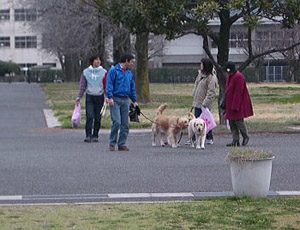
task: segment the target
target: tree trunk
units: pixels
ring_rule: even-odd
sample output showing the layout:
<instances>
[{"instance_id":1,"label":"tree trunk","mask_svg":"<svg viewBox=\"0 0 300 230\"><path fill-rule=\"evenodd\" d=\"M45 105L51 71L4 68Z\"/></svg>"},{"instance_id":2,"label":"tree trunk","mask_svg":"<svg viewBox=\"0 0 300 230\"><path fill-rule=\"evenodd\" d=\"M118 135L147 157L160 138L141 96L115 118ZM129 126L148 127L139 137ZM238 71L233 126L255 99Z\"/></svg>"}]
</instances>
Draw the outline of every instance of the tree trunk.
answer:
<instances>
[{"instance_id":1,"label":"tree trunk","mask_svg":"<svg viewBox=\"0 0 300 230\"><path fill-rule=\"evenodd\" d=\"M105 47L105 38L106 36L103 25L103 23L99 18L99 23L97 31L98 35L99 36L97 36L99 40L95 42L99 43L98 44L97 50L98 49L96 53L97 54L101 57L101 66L105 67L103 68L108 68L108 64L106 52Z\"/></svg>"},{"instance_id":2,"label":"tree trunk","mask_svg":"<svg viewBox=\"0 0 300 230\"><path fill-rule=\"evenodd\" d=\"M230 15L228 10L223 10L219 13L221 14L220 18L221 18L220 30L219 35L220 33L220 38L218 43L218 47L217 62L220 66L224 66L224 64L228 61L229 57L229 46L230 30L231 24L227 21L229 21ZM219 93L218 106L220 103L220 101L225 94L226 76L222 71L218 71L217 76L218 74L219 86ZM220 122L221 124L225 124L224 113L223 115L223 111L219 106L219 116Z\"/></svg>"},{"instance_id":3,"label":"tree trunk","mask_svg":"<svg viewBox=\"0 0 300 230\"><path fill-rule=\"evenodd\" d=\"M79 63L79 59L76 54L72 54L68 55L65 55L64 64L64 69L63 67L65 78L65 79L67 82L78 81L78 80L80 77L81 73L81 69Z\"/></svg>"},{"instance_id":4,"label":"tree trunk","mask_svg":"<svg viewBox=\"0 0 300 230\"><path fill-rule=\"evenodd\" d=\"M113 35L113 56L114 64L116 64L120 62L122 56L127 53L131 53L130 37L130 33L121 28L118 31L118 33Z\"/></svg>"},{"instance_id":5,"label":"tree trunk","mask_svg":"<svg viewBox=\"0 0 300 230\"><path fill-rule=\"evenodd\" d=\"M64 64L64 71L65 79L68 83L69 82L72 80L72 60L71 55L65 55Z\"/></svg>"},{"instance_id":6,"label":"tree trunk","mask_svg":"<svg viewBox=\"0 0 300 230\"><path fill-rule=\"evenodd\" d=\"M94 48L89 51L86 55L87 55L87 59L88 61L92 54L93 55L99 55L101 59L101 66L102 66L106 69L110 67L109 63L108 62L107 51L106 53L105 45L107 34L106 30L105 32L103 21L102 22L100 18L98 20L98 24L96 32L97 36L90 42L92 43Z\"/></svg>"},{"instance_id":7,"label":"tree trunk","mask_svg":"<svg viewBox=\"0 0 300 230\"><path fill-rule=\"evenodd\" d=\"M135 47L136 45L137 59L137 67L135 79L137 96L139 102L146 103L150 102L149 77L148 79L148 39L149 33L145 32L147 33L137 33L136 36L136 42Z\"/></svg>"}]
</instances>

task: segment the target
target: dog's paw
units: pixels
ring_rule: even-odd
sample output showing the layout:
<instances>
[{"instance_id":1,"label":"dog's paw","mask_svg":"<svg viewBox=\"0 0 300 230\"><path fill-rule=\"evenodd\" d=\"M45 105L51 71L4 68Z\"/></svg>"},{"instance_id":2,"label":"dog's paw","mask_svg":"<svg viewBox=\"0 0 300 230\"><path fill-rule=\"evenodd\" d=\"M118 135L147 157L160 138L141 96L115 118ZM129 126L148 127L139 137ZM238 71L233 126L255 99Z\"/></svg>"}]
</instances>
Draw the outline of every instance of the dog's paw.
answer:
<instances>
[{"instance_id":1,"label":"dog's paw","mask_svg":"<svg viewBox=\"0 0 300 230\"><path fill-rule=\"evenodd\" d=\"M155 147L156 145L156 143L152 143L152 146Z\"/></svg>"},{"instance_id":2,"label":"dog's paw","mask_svg":"<svg viewBox=\"0 0 300 230\"><path fill-rule=\"evenodd\" d=\"M206 148L204 146L200 146L202 147L200 148L204 150Z\"/></svg>"},{"instance_id":3,"label":"dog's paw","mask_svg":"<svg viewBox=\"0 0 300 230\"><path fill-rule=\"evenodd\" d=\"M196 149L201 149L201 147L200 146L196 146Z\"/></svg>"}]
</instances>

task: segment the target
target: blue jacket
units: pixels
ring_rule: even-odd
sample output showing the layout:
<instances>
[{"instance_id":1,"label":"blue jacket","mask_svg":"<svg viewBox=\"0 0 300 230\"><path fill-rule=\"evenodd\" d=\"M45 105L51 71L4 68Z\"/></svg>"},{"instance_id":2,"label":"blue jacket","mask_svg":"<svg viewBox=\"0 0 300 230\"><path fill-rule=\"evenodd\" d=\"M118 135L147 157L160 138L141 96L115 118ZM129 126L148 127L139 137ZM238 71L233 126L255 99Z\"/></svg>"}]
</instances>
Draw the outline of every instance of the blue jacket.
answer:
<instances>
[{"instance_id":1,"label":"blue jacket","mask_svg":"<svg viewBox=\"0 0 300 230\"><path fill-rule=\"evenodd\" d=\"M106 97L110 99L114 97L126 98L130 98L133 102L137 102L137 99L135 87L134 77L131 71L126 69L125 76L123 70L120 65L121 64L119 64L109 70L107 78L106 87Z\"/></svg>"}]
</instances>

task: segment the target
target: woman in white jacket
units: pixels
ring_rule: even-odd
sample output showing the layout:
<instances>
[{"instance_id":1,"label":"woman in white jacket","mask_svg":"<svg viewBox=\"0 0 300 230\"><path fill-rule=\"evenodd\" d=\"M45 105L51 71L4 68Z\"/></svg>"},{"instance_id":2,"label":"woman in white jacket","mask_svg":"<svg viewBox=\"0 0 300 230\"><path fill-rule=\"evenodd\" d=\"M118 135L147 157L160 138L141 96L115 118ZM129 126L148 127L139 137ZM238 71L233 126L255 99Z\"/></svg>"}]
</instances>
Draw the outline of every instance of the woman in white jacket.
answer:
<instances>
[{"instance_id":1,"label":"woman in white jacket","mask_svg":"<svg viewBox=\"0 0 300 230\"><path fill-rule=\"evenodd\" d=\"M216 94L216 89L218 82L215 72L213 68L213 64L211 60L206 58L203 58L200 63L200 69L197 78L196 78L194 87L192 95L193 95L193 102L192 106L194 110L195 117L199 117L202 112L202 108L206 108L207 107L210 111L215 96ZM206 136L207 141L205 142L208 144L213 144L213 134L211 129Z\"/></svg>"}]
</instances>

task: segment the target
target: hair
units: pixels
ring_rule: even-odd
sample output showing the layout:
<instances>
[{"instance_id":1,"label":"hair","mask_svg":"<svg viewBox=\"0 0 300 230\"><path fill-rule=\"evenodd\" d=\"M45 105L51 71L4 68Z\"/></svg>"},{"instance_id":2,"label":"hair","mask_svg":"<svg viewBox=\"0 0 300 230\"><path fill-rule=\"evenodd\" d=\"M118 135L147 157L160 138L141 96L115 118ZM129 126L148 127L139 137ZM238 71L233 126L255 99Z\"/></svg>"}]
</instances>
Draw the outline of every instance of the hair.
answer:
<instances>
[{"instance_id":1,"label":"hair","mask_svg":"<svg viewBox=\"0 0 300 230\"><path fill-rule=\"evenodd\" d=\"M203 58L202 60L201 58L202 65L203 63L203 68L202 72L207 75L212 74L213 68L213 64L211 60L207 58Z\"/></svg>"},{"instance_id":2,"label":"hair","mask_svg":"<svg viewBox=\"0 0 300 230\"><path fill-rule=\"evenodd\" d=\"M92 55L89 60L91 66L92 65L93 65L94 60L98 58L101 60L100 56L98 55Z\"/></svg>"},{"instance_id":3,"label":"hair","mask_svg":"<svg viewBox=\"0 0 300 230\"><path fill-rule=\"evenodd\" d=\"M134 59L134 56L131 54L124 54L121 58L120 62L123 63L124 63L133 59Z\"/></svg>"}]
</instances>

